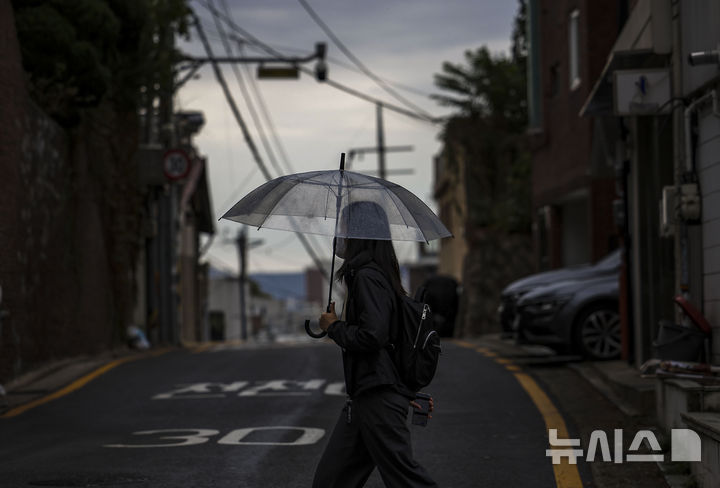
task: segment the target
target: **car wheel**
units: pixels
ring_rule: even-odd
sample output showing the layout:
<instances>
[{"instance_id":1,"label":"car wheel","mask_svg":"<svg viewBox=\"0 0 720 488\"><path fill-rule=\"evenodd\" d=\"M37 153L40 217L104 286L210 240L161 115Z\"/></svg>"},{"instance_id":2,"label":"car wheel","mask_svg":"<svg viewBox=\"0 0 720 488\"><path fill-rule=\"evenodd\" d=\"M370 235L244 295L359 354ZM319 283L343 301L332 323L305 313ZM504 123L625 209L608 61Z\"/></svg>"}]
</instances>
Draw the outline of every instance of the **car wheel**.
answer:
<instances>
[{"instance_id":1,"label":"car wheel","mask_svg":"<svg viewBox=\"0 0 720 488\"><path fill-rule=\"evenodd\" d=\"M601 360L618 358L622 350L621 341L620 318L618 311L609 304L600 304L585 310L580 317L575 328L575 338L576 344L583 355L592 359Z\"/></svg>"}]
</instances>

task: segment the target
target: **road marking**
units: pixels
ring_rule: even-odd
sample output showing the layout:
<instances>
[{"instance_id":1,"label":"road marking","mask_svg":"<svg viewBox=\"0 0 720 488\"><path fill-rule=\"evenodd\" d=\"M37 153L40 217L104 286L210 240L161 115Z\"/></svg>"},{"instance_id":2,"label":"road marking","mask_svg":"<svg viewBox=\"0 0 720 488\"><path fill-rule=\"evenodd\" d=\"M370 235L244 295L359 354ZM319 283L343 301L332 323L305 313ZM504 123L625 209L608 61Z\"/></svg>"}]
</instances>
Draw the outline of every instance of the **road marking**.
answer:
<instances>
[{"instance_id":1,"label":"road marking","mask_svg":"<svg viewBox=\"0 0 720 488\"><path fill-rule=\"evenodd\" d=\"M505 368L512 372L518 382L530 397L542 416L547 430L556 429L558 436L565 439L569 437L566 425L560 413L547 395L534 380L517 366L512 364L506 364ZM576 465L570 465L568 459L563 459L560 464L552 464L557 488L584 488ZM496 353L492 352L488 353L485 348L476 348L476 345L463 341L455 340L456 344L462 347L473 349L487 357L498 357ZM495 358L496 363L505 358Z\"/></svg>"},{"instance_id":2,"label":"road marking","mask_svg":"<svg viewBox=\"0 0 720 488\"><path fill-rule=\"evenodd\" d=\"M566 425L560 413L546 394L530 376L525 373L514 373L515 377L531 398L543 417L547 430L556 429L559 436L564 439L569 438ZM576 465L570 464L568 459L563 459L560 464L553 464L553 469L556 481L557 488L582 488L583 485Z\"/></svg>"},{"instance_id":3,"label":"road marking","mask_svg":"<svg viewBox=\"0 0 720 488\"><path fill-rule=\"evenodd\" d=\"M290 426L270 426L268 427L256 427L237 429L230 432L216 442L220 445L251 446L305 446L317 443L325 435L325 430L321 428ZM220 431L213 429L159 429L134 432L133 436L154 436L156 440L177 442L171 442L144 444L107 444L102 447L108 448L160 448L192 446L207 443L211 437L219 435ZM244 439L251 434L257 432L268 432L270 431L286 432L291 431L299 434L293 441L281 440L264 440L248 441Z\"/></svg>"},{"instance_id":4,"label":"road marking","mask_svg":"<svg viewBox=\"0 0 720 488\"><path fill-rule=\"evenodd\" d=\"M345 396L345 382L331 382L325 379L295 380L279 379L275 380L257 381L250 387L250 381L234 381L229 383L209 382L202 382L190 384L178 384L174 390L163 392L153 396L152 400L200 399L205 398L226 398L231 395L242 397L275 396L308 396L315 393L321 393L332 396Z\"/></svg>"},{"instance_id":5,"label":"road marking","mask_svg":"<svg viewBox=\"0 0 720 488\"><path fill-rule=\"evenodd\" d=\"M498 357L496 359L495 357L495 362L499 364L507 365L512 364L512 360L506 358Z\"/></svg>"},{"instance_id":6,"label":"road marking","mask_svg":"<svg viewBox=\"0 0 720 488\"><path fill-rule=\"evenodd\" d=\"M258 427L234 430L216 442L222 445L238 445L255 446L259 445L278 446L302 446L316 444L324 435L326 430L319 428L298 427L286 426L279 426L275 427ZM275 442L267 441L243 441L243 439L253 432L262 431L271 431L269 430L290 431L300 431L302 434L294 441Z\"/></svg>"},{"instance_id":7,"label":"road marking","mask_svg":"<svg viewBox=\"0 0 720 488\"><path fill-rule=\"evenodd\" d=\"M143 358L152 357L168 352L170 349L162 349L149 355L131 356L115 360L102 366L88 374L74 381L63 388L43 397L11 409L0 416L0 418L9 418L17 416L31 409L62 397L71 393L81 388L91 381L114 368L124 363Z\"/></svg>"}]
</instances>

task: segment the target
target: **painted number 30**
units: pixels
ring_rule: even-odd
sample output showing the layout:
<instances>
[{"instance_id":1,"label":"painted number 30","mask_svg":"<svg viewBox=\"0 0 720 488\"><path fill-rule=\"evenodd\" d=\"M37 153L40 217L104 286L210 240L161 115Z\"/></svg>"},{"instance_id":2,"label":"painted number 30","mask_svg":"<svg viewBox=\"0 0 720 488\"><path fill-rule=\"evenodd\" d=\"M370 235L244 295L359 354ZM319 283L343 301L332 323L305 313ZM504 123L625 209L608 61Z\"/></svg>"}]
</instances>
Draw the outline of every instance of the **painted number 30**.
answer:
<instances>
[{"instance_id":1,"label":"painted number 30","mask_svg":"<svg viewBox=\"0 0 720 488\"><path fill-rule=\"evenodd\" d=\"M240 445L257 446L261 445L278 446L302 446L316 444L324 435L324 429L303 427L272 426L274 427L256 427L233 430L216 442L222 445ZM207 429L162 429L134 432L133 435L142 436L157 436L157 441L173 441L171 442L160 442L144 444L110 444L104 446L110 448L155 448L188 446L206 443L212 437L220 434L219 430ZM288 432L295 432L295 439L290 441L285 440L280 441L260 440L246 440L253 433L272 433L272 437L282 436L283 440Z\"/></svg>"}]
</instances>

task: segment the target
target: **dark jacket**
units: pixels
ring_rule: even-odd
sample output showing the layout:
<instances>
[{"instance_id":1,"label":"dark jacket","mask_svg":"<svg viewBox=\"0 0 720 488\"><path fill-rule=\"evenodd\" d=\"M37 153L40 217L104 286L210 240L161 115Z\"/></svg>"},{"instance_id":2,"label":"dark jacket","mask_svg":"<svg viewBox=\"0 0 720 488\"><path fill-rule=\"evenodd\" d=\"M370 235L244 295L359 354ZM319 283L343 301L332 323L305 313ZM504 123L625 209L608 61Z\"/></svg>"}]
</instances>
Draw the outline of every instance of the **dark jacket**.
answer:
<instances>
[{"instance_id":1,"label":"dark jacket","mask_svg":"<svg viewBox=\"0 0 720 488\"><path fill-rule=\"evenodd\" d=\"M335 321L327 330L328 334L343 350L343 362L347 394L353 397L376 386L387 385L396 385L401 393L407 394L407 390L399 383L398 375L390 355L389 348L395 329L394 325L397 296L388 279L367 253L362 253L348 262L348 271L345 275L345 280L348 287L348 294L345 320Z\"/></svg>"}]
</instances>

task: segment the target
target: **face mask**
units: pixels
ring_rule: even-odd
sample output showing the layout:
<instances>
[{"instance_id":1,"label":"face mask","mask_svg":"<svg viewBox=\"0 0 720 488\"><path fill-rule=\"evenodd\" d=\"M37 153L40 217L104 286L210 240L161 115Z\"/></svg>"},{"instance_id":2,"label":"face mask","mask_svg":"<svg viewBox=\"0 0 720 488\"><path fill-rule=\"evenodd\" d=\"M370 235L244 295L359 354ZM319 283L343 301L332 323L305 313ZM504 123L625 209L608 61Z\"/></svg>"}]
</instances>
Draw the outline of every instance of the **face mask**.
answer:
<instances>
[{"instance_id":1,"label":"face mask","mask_svg":"<svg viewBox=\"0 0 720 488\"><path fill-rule=\"evenodd\" d=\"M336 247L335 254L338 258L343 259L345 258L346 248L347 244L345 238L338 237L336 240Z\"/></svg>"}]
</instances>

